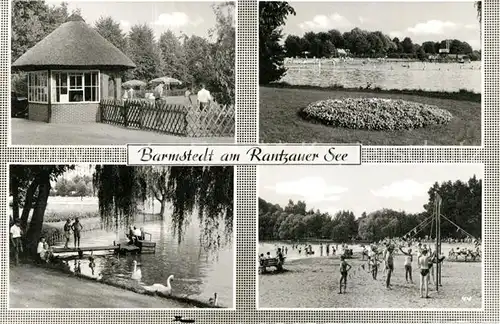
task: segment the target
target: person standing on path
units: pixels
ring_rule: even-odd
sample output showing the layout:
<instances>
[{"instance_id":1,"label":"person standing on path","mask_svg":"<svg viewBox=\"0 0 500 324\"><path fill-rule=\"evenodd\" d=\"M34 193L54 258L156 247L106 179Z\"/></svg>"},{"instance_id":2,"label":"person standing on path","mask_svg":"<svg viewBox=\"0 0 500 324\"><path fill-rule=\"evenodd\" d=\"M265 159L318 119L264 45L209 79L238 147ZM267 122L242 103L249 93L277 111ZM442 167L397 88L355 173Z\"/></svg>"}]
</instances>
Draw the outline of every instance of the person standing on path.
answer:
<instances>
[{"instance_id":1,"label":"person standing on path","mask_svg":"<svg viewBox=\"0 0 500 324\"><path fill-rule=\"evenodd\" d=\"M70 235L72 226L71 224L71 220L68 218L64 226L64 231L65 243L64 248L67 249L68 249L68 245L70 240Z\"/></svg>"},{"instance_id":2,"label":"person standing on path","mask_svg":"<svg viewBox=\"0 0 500 324\"><path fill-rule=\"evenodd\" d=\"M71 227L72 231L73 229L74 239L74 246L75 248L80 247L80 242L81 232L83 229L83 227L79 221L78 217L77 219L76 217L75 220Z\"/></svg>"},{"instance_id":3,"label":"person standing on path","mask_svg":"<svg viewBox=\"0 0 500 324\"><path fill-rule=\"evenodd\" d=\"M155 105L157 106L159 103L163 95L164 86L164 82L163 81L159 83L154 89Z\"/></svg>"},{"instance_id":4,"label":"person standing on path","mask_svg":"<svg viewBox=\"0 0 500 324\"><path fill-rule=\"evenodd\" d=\"M15 265L19 265L19 254L22 253L22 249L21 234L22 232L20 226L20 221L16 220L10 229L10 237L13 250L14 256Z\"/></svg>"},{"instance_id":5,"label":"person standing on path","mask_svg":"<svg viewBox=\"0 0 500 324\"><path fill-rule=\"evenodd\" d=\"M206 108L209 107L211 100L212 102L212 97L209 91L206 89L204 84L202 84L200 89L197 94L197 99L199 103L199 107L200 111L202 111Z\"/></svg>"}]
</instances>

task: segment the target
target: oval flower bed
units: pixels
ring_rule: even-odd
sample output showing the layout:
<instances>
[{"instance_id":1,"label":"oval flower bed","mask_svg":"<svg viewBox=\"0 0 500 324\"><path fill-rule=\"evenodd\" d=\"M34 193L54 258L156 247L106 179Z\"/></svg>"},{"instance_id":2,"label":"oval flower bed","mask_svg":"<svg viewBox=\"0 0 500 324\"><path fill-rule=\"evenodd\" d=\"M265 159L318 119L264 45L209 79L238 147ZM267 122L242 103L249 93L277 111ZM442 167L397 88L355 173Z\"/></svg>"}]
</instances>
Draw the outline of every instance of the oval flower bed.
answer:
<instances>
[{"instance_id":1,"label":"oval flower bed","mask_svg":"<svg viewBox=\"0 0 500 324\"><path fill-rule=\"evenodd\" d=\"M452 114L446 110L441 109L436 106L402 100L375 98L344 98L340 99L331 99L319 101L310 104L299 112L301 117L307 120L314 120L330 126L350 128L355 129L378 130L405 130L434 125L446 124L453 118Z\"/></svg>"}]
</instances>

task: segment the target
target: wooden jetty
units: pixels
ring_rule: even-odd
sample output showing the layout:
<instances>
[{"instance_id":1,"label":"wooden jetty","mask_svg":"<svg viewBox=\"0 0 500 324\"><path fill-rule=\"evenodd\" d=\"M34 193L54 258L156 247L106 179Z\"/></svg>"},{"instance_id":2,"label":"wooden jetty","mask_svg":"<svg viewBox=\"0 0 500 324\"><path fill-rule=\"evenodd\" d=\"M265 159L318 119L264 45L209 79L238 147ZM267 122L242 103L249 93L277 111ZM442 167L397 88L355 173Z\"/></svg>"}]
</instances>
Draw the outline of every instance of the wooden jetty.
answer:
<instances>
[{"instance_id":1,"label":"wooden jetty","mask_svg":"<svg viewBox=\"0 0 500 324\"><path fill-rule=\"evenodd\" d=\"M138 240L136 244L121 243L107 246L92 246L76 248L67 248L61 247L53 248L53 254L62 253L78 253L100 251L111 251L116 254L144 254L148 253L150 254L155 253L156 246L156 242Z\"/></svg>"}]
</instances>

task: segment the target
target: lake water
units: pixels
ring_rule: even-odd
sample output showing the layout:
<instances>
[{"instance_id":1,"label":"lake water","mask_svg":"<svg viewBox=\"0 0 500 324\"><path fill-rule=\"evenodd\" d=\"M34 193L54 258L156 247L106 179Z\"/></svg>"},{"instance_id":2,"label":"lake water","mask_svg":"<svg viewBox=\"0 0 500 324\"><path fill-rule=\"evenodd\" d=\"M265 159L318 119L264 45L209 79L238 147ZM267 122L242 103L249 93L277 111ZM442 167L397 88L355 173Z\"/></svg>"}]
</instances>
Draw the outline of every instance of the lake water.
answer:
<instances>
[{"instance_id":1,"label":"lake water","mask_svg":"<svg viewBox=\"0 0 500 324\"><path fill-rule=\"evenodd\" d=\"M372 87L379 87L383 89L419 89L431 91L457 91L464 88L481 94L481 61L461 64L457 63L390 62L354 60L352 61L340 62L336 64L319 63L300 63L296 61L285 63L288 71L281 81L296 85L308 85L324 87L338 85L342 85L347 88L366 87L369 83Z\"/></svg>"},{"instance_id":2,"label":"lake water","mask_svg":"<svg viewBox=\"0 0 500 324\"><path fill-rule=\"evenodd\" d=\"M259 242L258 254L270 252L272 256L276 256L276 249L279 247L284 247L288 248L288 252L286 255L286 260L294 260L307 258L312 256L309 256L305 255L304 250L305 244L298 244L301 248L301 252L299 255L298 249L292 249L292 245L288 243L280 242ZM474 244L470 243L452 243L452 244L442 242L442 255L448 256L449 251L453 248L456 249L457 247L474 249ZM348 248L353 250L353 253L361 253L363 249L360 244L348 244ZM315 252L314 257L320 256L320 244L311 244L312 250ZM330 249L330 255L332 255L332 251L331 247L333 246L337 251L336 255L339 255L339 249L341 249L341 244L331 244ZM430 245L434 251L435 243L427 243L428 247ZM326 248L324 245L323 250L323 255L326 256Z\"/></svg>"},{"instance_id":3,"label":"lake water","mask_svg":"<svg viewBox=\"0 0 500 324\"><path fill-rule=\"evenodd\" d=\"M197 221L193 219L193 223L186 231L182 243L178 245L177 238L172 234L171 225L168 221L158 221L141 224L137 223L137 227L144 227L145 231L152 234L152 241L156 242L156 253L133 256L115 256L98 252L94 252L96 266L93 271L89 266L87 251L83 260L79 260L82 274L99 279L106 276L115 276L123 280L130 280L132 285L134 281L130 278L133 270L133 261L136 260L141 266L142 278L140 284L146 286L158 283L166 286L168 276L174 275L175 279L172 283L172 294L176 296L185 296L205 302L216 293L218 294L218 305L225 307L233 307L234 271L234 251L232 242L221 239L221 247L217 252L207 251L202 247L199 240L200 232ZM98 230L81 234L81 247L111 245L117 238L117 233ZM76 261L68 261L69 269L74 272ZM125 241L123 229L120 234L120 241ZM73 247L73 237L69 245Z\"/></svg>"}]
</instances>

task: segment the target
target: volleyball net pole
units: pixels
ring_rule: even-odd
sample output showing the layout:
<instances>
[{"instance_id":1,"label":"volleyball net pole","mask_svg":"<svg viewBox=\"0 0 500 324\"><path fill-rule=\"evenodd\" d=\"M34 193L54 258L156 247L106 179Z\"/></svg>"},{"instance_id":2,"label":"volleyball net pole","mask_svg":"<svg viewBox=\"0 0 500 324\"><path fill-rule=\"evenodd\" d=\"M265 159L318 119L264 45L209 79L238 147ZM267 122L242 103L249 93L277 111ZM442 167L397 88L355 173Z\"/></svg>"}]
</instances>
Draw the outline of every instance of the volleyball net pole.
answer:
<instances>
[{"instance_id":1,"label":"volleyball net pole","mask_svg":"<svg viewBox=\"0 0 500 324\"><path fill-rule=\"evenodd\" d=\"M438 291L441 283L441 262L440 264L439 259L441 252L441 226L440 219L441 213L440 211L441 207L442 199L436 191L435 196L435 212L436 238L436 245L435 249L436 259L436 265L435 269L436 273L435 279L436 291Z\"/></svg>"}]
</instances>

